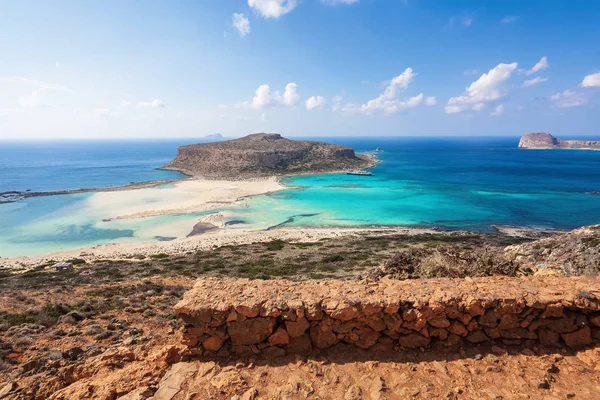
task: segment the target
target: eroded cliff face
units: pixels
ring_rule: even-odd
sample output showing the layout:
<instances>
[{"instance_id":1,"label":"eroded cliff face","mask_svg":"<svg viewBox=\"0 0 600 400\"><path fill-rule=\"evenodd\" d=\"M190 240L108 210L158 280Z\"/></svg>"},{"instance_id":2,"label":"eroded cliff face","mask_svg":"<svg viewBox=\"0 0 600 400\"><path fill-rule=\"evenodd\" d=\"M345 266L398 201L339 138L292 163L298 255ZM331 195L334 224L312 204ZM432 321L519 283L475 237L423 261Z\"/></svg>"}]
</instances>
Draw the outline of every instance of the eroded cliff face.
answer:
<instances>
[{"instance_id":1,"label":"eroded cliff face","mask_svg":"<svg viewBox=\"0 0 600 400\"><path fill-rule=\"evenodd\" d=\"M182 146L178 149L177 157L163 168L182 172L188 175L212 179L240 179L297 173L324 172L329 172L368 167L372 165L371 160L356 155L353 149L343 146L314 141L297 141L284 138L278 134L262 134L251 135L238 139L214 143L207 143Z\"/></svg>"},{"instance_id":2,"label":"eroded cliff face","mask_svg":"<svg viewBox=\"0 0 600 400\"><path fill-rule=\"evenodd\" d=\"M558 148L589 149L600 149L600 141L574 140L561 140L548 133L537 132L535 133L528 133L522 136L519 143L519 148L545 149Z\"/></svg>"}]
</instances>

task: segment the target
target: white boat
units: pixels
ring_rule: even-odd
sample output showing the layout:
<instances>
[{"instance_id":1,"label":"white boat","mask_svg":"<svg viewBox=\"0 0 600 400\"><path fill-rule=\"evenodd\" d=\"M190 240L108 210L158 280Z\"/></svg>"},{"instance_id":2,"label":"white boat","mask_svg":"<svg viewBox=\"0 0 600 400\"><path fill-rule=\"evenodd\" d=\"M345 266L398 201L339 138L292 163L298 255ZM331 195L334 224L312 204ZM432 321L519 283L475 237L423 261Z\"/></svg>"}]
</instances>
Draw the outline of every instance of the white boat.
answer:
<instances>
[{"instance_id":1,"label":"white boat","mask_svg":"<svg viewBox=\"0 0 600 400\"><path fill-rule=\"evenodd\" d=\"M351 171L347 172L348 175L352 175L367 176L372 176L372 173L368 171L358 170L354 170L356 171Z\"/></svg>"}]
</instances>

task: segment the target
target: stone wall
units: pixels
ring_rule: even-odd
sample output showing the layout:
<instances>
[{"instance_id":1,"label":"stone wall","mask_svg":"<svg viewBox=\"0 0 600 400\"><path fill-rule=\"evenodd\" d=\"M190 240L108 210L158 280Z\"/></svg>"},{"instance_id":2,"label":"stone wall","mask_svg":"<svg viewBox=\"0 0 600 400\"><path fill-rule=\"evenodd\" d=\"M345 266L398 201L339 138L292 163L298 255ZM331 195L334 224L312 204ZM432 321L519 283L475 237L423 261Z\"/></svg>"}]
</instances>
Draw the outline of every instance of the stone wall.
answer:
<instances>
[{"instance_id":1,"label":"stone wall","mask_svg":"<svg viewBox=\"0 0 600 400\"><path fill-rule=\"evenodd\" d=\"M522 278L495 277L491 278L443 279L398 281L386 279L377 282L353 281L306 281L227 279L200 279L175 307L176 314L185 321L183 341L195 355L222 353L282 355L286 352L308 352L313 348L325 349L342 342L364 349L418 348L436 344L449 347L487 342L495 340L511 345L533 340L544 345L577 347L589 345L600 340L600 279L584 277L571 278L547 276Z\"/></svg>"}]
</instances>

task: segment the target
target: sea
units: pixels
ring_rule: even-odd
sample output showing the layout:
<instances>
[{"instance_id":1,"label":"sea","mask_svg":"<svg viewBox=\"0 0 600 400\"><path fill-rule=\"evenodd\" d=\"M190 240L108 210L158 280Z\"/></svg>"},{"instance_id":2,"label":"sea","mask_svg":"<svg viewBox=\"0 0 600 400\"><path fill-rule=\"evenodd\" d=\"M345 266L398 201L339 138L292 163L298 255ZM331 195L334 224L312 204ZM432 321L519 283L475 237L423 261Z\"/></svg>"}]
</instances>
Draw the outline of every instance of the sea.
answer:
<instances>
[{"instance_id":1,"label":"sea","mask_svg":"<svg viewBox=\"0 0 600 400\"><path fill-rule=\"evenodd\" d=\"M358 152L374 152L381 161L372 171L372 177L338 174L294 176L282 179L290 190L248 198L244 207L232 207L216 210L224 213L231 229L243 228L266 229L281 226L299 227L340 226L413 226L493 232L495 224L545 229L571 229L585 225L600 223L600 151L559 149L553 150L527 150L517 148L519 137L323 137L318 140L350 146ZM118 205L105 193L85 193L30 198L0 205L0 257L34 255L111 243L132 243L185 237L203 213L173 215L110 221L101 221L118 208L169 200L160 197L160 190L170 185L163 185L146 197L125 198ZM179 145L197 142L193 139L166 140L102 141L0 142L0 191L53 191L67 189L109 187L144 181L184 179L183 175L175 172L155 170L173 158Z\"/></svg>"}]
</instances>

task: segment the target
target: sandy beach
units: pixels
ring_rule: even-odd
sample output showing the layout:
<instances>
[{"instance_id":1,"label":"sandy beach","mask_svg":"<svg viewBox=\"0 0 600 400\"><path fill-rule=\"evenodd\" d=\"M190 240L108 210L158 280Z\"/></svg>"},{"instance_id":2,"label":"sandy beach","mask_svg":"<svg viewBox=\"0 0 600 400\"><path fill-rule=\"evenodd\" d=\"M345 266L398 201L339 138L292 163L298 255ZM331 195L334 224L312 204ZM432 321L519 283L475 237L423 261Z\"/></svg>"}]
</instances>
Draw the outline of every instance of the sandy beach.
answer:
<instances>
[{"instance_id":1,"label":"sandy beach","mask_svg":"<svg viewBox=\"0 0 600 400\"><path fill-rule=\"evenodd\" d=\"M96 259L130 259L137 256L148 256L162 253L176 255L228 245L237 245L278 240L297 242L315 242L321 239L352 235L410 235L432 233L441 233L435 229L421 228L383 227L359 228L307 228L284 228L269 230L229 229L218 229L200 235L188 237L166 242L150 242L130 244L114 244L100 245L88 248L52 253L40 256L29 256L0 258L0 268L17 271L26 270L53 261L64 261L76 258L80 258L90 261Z\"/></svg>"}]
</instances>

